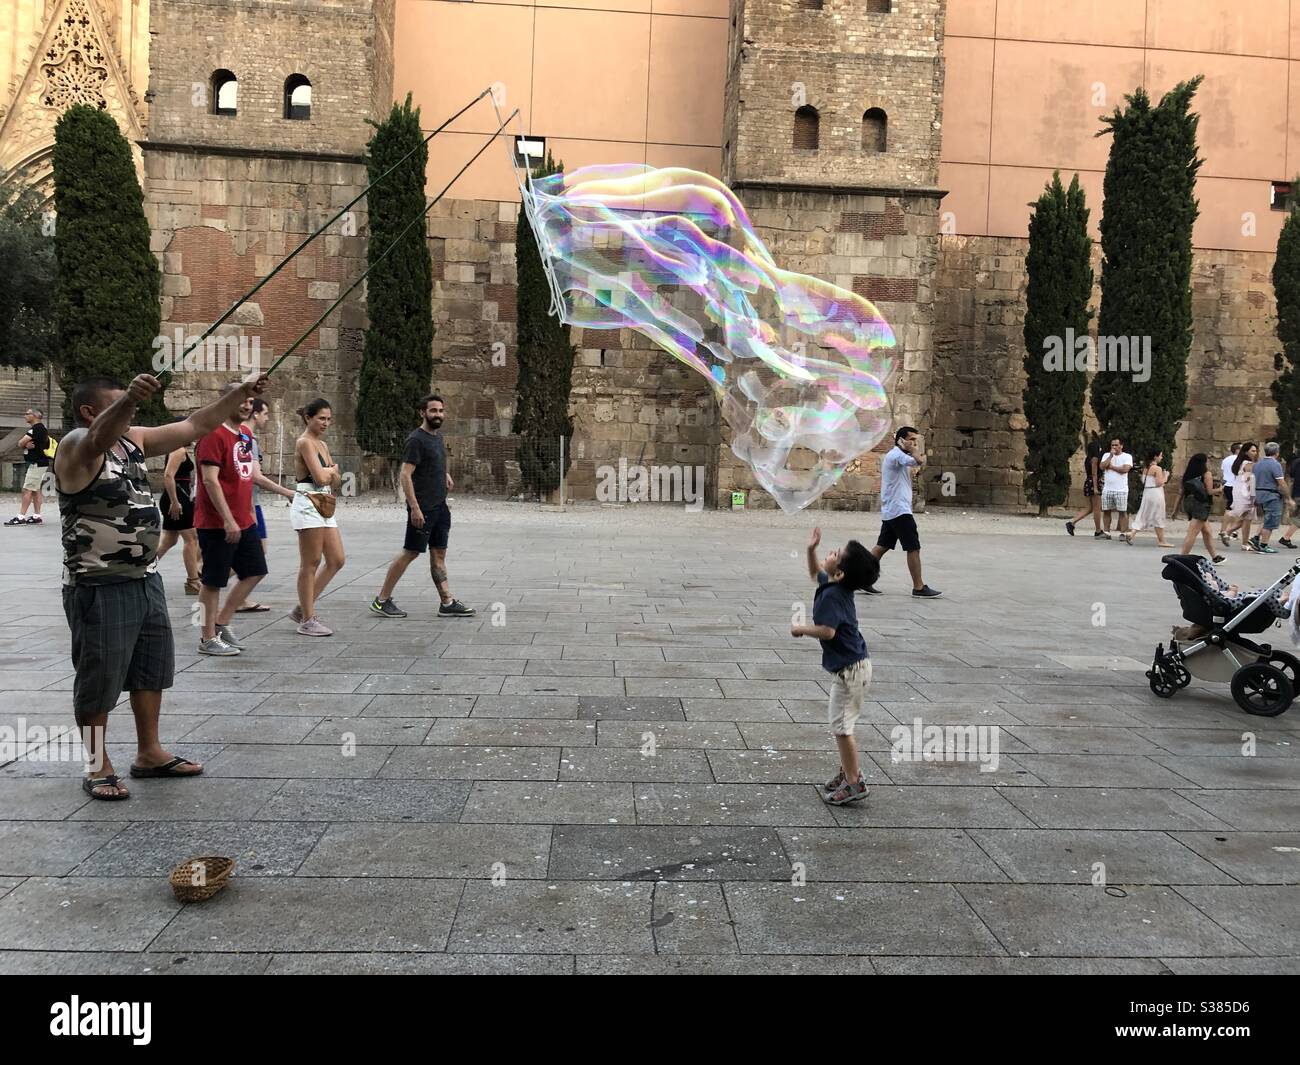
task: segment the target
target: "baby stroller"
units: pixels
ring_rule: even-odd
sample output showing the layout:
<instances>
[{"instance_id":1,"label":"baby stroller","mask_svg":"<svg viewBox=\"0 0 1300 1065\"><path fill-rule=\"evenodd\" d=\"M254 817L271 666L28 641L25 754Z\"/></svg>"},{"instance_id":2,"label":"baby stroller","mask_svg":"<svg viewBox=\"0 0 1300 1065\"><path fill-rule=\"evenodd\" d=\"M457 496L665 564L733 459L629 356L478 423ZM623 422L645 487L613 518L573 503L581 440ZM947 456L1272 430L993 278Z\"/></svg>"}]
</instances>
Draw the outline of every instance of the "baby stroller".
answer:
<instances>
[{"instance_id":1,"label":"baby stroller","mask_svg":"<svg viewBox=\"0 0 1300 1065\"><path fill-rule=\"evenodd\" d=\"M1168 651L1159 644L1148 676L1152 692L1165 699L1189 684L1193 676L1206 681L1229 683L1235 703L1249 715L1272 717L1286 712L1300 686L1300 659L1264 643L1255 643L1246 636L1260 634L1290 615L1287 590L1300 574L1300 560L1294 564L1273 584L1265 589L1234 594L1207 559L1199 556L1170 554L1163 557L1163 578L1174 584L1186 620L1201 631L1192 640L1171 639Z\"/></svg>"}]
</instances>

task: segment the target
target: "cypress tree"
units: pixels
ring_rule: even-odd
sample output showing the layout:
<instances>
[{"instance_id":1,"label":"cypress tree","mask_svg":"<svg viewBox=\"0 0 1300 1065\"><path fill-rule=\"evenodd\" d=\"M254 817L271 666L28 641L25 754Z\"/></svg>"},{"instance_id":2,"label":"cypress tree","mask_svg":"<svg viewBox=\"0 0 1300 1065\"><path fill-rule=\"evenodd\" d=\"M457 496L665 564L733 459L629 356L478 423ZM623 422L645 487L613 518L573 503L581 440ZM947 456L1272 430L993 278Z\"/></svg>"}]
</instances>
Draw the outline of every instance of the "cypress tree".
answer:
<instances>
[{"instance_id":1,"label":"cypress tree","mask_svg":"<svg viewBox=\"0 0 1300 1065\"><path fill-rule=\"evenodd\" d=\"M517 282L517 399L512 431L520 436L517 455L524 484L540 496L557 488L560 482L559 439L565 438L565 469L570 463L573 426L569 411L573 367L576 350L570 341L570 328L550 313L551 294L534 233L526 215L528 208L526 201L521 207L516 242ZM535 173L535 178L562 172L564 164L555 162L549 152L544 163Z\"/></svg>"},{"instance_id":2,"label":"cypress tree","mask_svg":"<svg viewBox=\"0 0 1300 1065\"><path fill-rule=\"evenodd\" d=\"M417 403L429 390L432 377L432 266L423 223L412 228L368 276L366 294L369 325L365 335L357 402L357 439L362 451L388 458L395 485L402 448L417 420ZM368 194L369 239L368 262L373 265L396 241L400 232L426 208L425 175L428 153L420 127L420 112L408 95L402 106L394 105L388 117L375 128L367 147L368 178L372 182L410 151L410 156Z\"/></svg>"},{"instance_id":3,"label":"cypress tree","mask_svg":"<svg viewBox=\"0 0 1300 1065\"><path fill-rule=\"evenodd\" d=\"M46 223L40 196L35 189L24 182L21 175L0 172L0 261L6 265L0 276L0 365L28 369L45 368L54 352L56 267L53 235Z\"/></svg>"},{"instance_id":4,"label":"cypress tree","mask_svg":"<svg viewBox=\"0 0 1300 1065\"><path fill-rule=\"evenodd\" d=\"M1120 437L1135 460L1130 484L1138 485L1146 449L1160 449L1171 464L1177 430L1187 408L1186 364L1192 338L1191 280L1192 230L1198 211L1194 185L1202 161L1197 154L1198 116L1188 109L1202 77L1178 84L1154 107L1142 88L1126 98L1128 106L1103 119L1103 134L1113 138L1104 180L1104 207L1100 226L1103 255L1099 320L1099 357L1104 352L1103 341L1129 338L1143 344L1150 338L1150 378L1135 382L1133 373L1099 367L1091 386L1092 405L1107 438ZM1130 506L1137 507L1142 491L1130 491Z\"/></svg>"},{"instance_id":5,"label":"cypress tree","mask_svg":"<svg viewBox=\"0 0 1300 1065\"><path fill-rule=\"evenodd\" d=\"M1092 241L1087 231L1089 211L1076 173L1067 191L1062 185L1058 170L1035 203L1028 229L1026 314L1024 328L1026 381L1023 404L1027 424L1026 493L1044 515L1049 507L1066 502L1070 485L1070 460L1076 448L1082 426L1086 373L1073 369L1072 361L1058 367L1044 361L1050 343L1056 342L1067 360L1073 356L1071 338L1087 335L1093 274L1090 259Z\"/></svg>"},{"instance_id":6,"label":"cypress tree","mask_svg":"<svg viewBox=\"0 0 1300 1065\"><path fill-rule=\"evenodd\" d=\"M57 266L56 333L61 386L67 395L80 380L97 375L112 376L126 383L140 373L152 373L156 339L161 327L159 263L150 248L150 233L130 146L109 114L87 105L76 105L66 110L56 123L53 168L57 222L54 244ZM161 398L155 397L137 416L142 423L157 423L169 417Z\"/></svg>"},{"instance_id":7,"label":"cypress tree","mask_svg":"<svg viewBox=\"0 0 1300 1065\"><path fill-rule=\"evenodd\" d=\"M1272 275L1277 305L1277 331L1286 360L1285 368L1270 387L1278 418L1278 439L1284 456L1300 457L1300 211L1293 199L1291 209L1279 235Z\"/></svg>"}]
</instances>

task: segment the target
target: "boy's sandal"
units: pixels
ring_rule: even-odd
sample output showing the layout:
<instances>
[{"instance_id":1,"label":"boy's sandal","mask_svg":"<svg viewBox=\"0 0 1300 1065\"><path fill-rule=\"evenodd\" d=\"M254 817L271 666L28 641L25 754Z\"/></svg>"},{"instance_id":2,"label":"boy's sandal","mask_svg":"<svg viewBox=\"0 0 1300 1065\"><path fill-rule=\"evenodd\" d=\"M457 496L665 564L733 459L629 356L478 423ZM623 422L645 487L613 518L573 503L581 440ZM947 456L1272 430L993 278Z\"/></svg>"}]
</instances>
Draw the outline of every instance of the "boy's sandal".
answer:
<instances>
[{"instance_id":1,"label":"boy's sandal","mask_svg":"<svg viewBox=\"0 0 1300 1065\"><path fill-rule=\"evenodd\" d=\"M837 791L845 782L845 775L841 769L830 781L823 785L822 790L829 793Z\"/></svg>"},{"instance_id":2,"label":"boy's sandal","mask_svg":"<svg viewBox=\"0 0 1300 1065\"><path fill-rule=\"evenodd\" d=\"M867 787L864 779L860 777L856 783L845 783L834 793L826 797L826 802L831 805L842 806L865 799L867 792Z\"/></svg>"},{"instance_id":3,"label":"boy's sandal","mask_svg":"<svg viewBox=\"0 0 1300 1065\"><path fill-rule=\"evenodd\" d=\"M178 771L181 766L195 766L196 763L181 757L174 757L164 765L155 767L141 767L133 764L130 769L131 777L138 778L187 777L201 775L202 769L197 772L186 772Z\"/></svg>"},{"instance_id":4,"label":"boy's sandal","mask_svg":"<svg viewBox=\"0 0 1300 1065\"><path fill-rule=\"evenodd\" d=\"M119 791L114 793L102 793L95 789L109 787L120 788L119 776L112 774L99 778L83 777L81 782L82 790L92 799L103 801L120 801L129 798L129 794L124 794Z\"/></svg>"}]
</instances>

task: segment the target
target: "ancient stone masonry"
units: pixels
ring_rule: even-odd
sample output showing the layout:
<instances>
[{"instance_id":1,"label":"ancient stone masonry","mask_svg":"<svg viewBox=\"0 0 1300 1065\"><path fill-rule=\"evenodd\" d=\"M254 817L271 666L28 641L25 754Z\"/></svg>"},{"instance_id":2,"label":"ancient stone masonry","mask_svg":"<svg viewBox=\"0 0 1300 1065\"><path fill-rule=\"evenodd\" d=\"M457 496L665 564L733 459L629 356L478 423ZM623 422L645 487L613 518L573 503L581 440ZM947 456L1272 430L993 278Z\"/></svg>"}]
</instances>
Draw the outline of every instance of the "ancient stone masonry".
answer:
<instances>
[{"instance_id":1,"label":"ancient stone masonry","mask_svg":"<svg viewBox=\"0 0 1300 1065\"><path fill-rule=\"evenodd\" d=\"M383 118L392 103L392 0L320 0L308 5L272 0L236 5L186 0L156 0L152 11L157 38L150 81L153 109L149 140L145 143L146 207L163 271L163 336L196 336L318 227L356 196L368 181L362 155L372 130L365 120ZM247 357L255 342L260 366L267 367L366 269L366 202L364 198L269 283L217 333L234 343L212 349L218 357L235 349ZM277 369L273 420L262 442L268 474L291 466L281 455L301 429L293 409L321 395L335 407L335 450L346 470L359 464L355 434L355 395L365 321L363 285ZM234 373L229 367L179 376L172 390L172 409L188 410L208 400ZM284 112L284 82L295 73L311 81L310 119L290 120ZM210 77L222 68L239 78L236 115L213 114Z\"/></svg>"},{"instance_id":2,"label":"ancient stone masonry","mask_svg":"<svg viewBox=\"0 0 1300 1065\"><path fill-rule=\"evenodd\" d=\"M733 0L724 122L723 176L743 201L757 230L781 267L823 278L870 299L896 332L898 373L891 387L895 422L925 426L930 415L932 335L940 189L936 188L941 131L945 0L898 3L890 13L873 13L848 0L829 0L818 10L792 0ZM876 504L879 488L879 453L864 456L820 502L825 507L857 509ZM725 504L732 490L753 488L748 470L731 456L720 438L718 500ZM806 145L809 108L816 110L816 149ZM764 492L752 495L754 505L772 505ZM796 120L806 123L797 139Z\"/></svg>"},{"instance_id":3,"label":"ancient stone masonry","mask_svg":"<svg viewBox=\"0 0 1300 1065\"><path fill-rule=\"evenodd\" d=\"M1024 493L1023 337L1026 239L1022 238L945 236L940 238L935 333L934 413L926 496L936 504L1018 507L1029 505ZM1187 369L1189 413L1178 435L1173 470L1180 472L1190 455L1199 451L1221 458L1232 441L1267 440L1276 427L1276 413L1268 388L1276 373L1276 308L1271 279L1272 254L1198 249L1193 254L1193 341ZM1082 504L1082 446L1073 463L1071 505ZM942 474L950 473L954 495L943 492ZM1094 274L1100 279L1100 248L1094 247ZM1085 409L1085 429L1096 428L1090 410ZM1101 293L1095 286L1090 306L1098 307ZM1169 487L1171 505L1177 484Z\"/></svg>"}]
</instances>

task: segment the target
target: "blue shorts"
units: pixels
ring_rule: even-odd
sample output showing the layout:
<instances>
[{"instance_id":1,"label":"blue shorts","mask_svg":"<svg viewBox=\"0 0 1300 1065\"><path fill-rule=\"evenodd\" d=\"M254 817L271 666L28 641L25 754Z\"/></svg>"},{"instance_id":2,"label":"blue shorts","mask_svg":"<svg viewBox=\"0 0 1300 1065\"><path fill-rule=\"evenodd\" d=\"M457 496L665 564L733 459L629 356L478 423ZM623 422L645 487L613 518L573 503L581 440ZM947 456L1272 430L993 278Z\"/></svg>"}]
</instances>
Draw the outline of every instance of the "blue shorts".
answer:
<instances>
[{"instance_id":1,"label":"blue shorts","mask_svg":"<svg viewBox=\"0 0 1300 1065\"><path fill-rule=\"evenodd\" d=\"M259 538L263 540L267 539L267 529L262 508L260 505L255 505L255 513L256 525Z\"/></svg>"},{"instance_id":2,"label":"blue shorts","mask_svg":"<svg viewBox=\"0 0 1300 1065\"><path fill-rule=\"evenodd\" d=\"M1262 510L1264 515L1263 530L1272 530L1280 527L1282 516L1282 500L1280 494L1273 492L1258 492L1257 497L1257 503Z\"/></svg>"}]
</instances>

